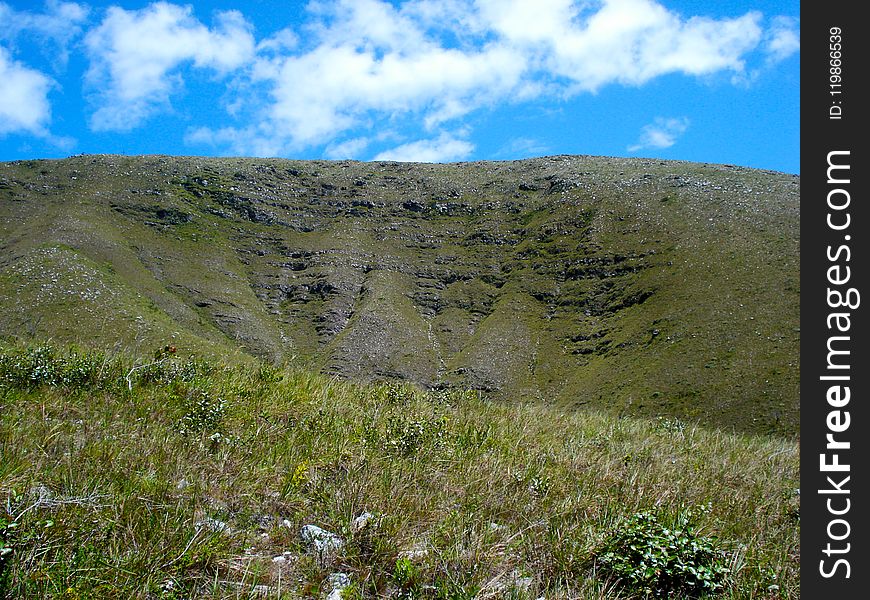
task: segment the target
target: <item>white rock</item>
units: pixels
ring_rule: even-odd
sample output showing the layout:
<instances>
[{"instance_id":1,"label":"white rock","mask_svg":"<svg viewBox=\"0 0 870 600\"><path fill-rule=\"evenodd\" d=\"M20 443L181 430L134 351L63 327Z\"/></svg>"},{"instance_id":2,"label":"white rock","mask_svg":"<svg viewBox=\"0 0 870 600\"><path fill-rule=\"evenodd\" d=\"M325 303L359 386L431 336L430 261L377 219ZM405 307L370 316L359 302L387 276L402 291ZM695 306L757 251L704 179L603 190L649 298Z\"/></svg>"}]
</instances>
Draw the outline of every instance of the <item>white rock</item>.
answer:
<instances>
[{"instance_id":1,"label":"white rock","mask_svg":"<svg viewBox=\"0 0 870 600\"><path fill-rule=\"evenodd\" d=\"M350 577L344 573L334 573L329 575L328 582L331 586L331 590L326 599L327 600L341 600L343 590L349 586L351 582Z\"/></svg>"},{"instance_id":2,"label":"white rock","mask_svg":"<svg viewBox=\"0 0 870 600\"><path fill-rule=\"evenodd\" d=\"M327 559L344 546L344 541L337 535L321 528L315 525L306 525L301 528L300 534L303 541L306 545L308 550L316 553L321 563L325 562Z\"/></svg>"},{"instance_id":3,"label":"white rock","mask_svg":"<svg viewBox=\"0 0 870 600\"><path fill-rule=\"evenodd\" d=\"M400 558L406 558L413 562L425 558L428 554L428 550L423 547L414 547L414 548L400 552L399 555Z\"/></svg>"},{"instance_id":4,"label":"white rock","mask_svg":"<svg viewBox=\"0 0 870 600\"><path fill-rule=\"evenodd\" d=\"M205 517L204 519L196 523L197 528L202 529L206 529L215 532L226 532L230 530L228 524L218 519L210 517Z\"/></svg>"},{"instance_id":5,"label":"white rock","mask_svg":"<svg viewBox=\"0 0 870 600\"><path fill-rule=\"evenodd\" d=\"M368 512L364 512L354 519L351 525L351 530L355 533L360 531L372 524L375 518L374 514Z\"/></svg>"}]
</instances>

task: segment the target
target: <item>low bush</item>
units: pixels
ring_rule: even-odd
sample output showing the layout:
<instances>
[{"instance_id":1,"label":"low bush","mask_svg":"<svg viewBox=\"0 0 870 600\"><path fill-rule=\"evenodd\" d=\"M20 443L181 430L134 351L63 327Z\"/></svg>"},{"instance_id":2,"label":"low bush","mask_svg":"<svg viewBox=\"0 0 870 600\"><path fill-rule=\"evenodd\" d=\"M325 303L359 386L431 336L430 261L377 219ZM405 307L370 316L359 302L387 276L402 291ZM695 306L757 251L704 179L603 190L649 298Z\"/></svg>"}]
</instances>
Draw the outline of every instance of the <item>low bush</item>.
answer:
<instances>
[{"instance_id":1,"label":"low bush","mask_svg":"<svg viewBox=\"0 0 870 600\"><path fill-rule=\"evenodd\" d=\"M71 388L79 388L103 385L117 376L118 363L107 358L102 352L82 352L73 348L63 353L50 346L39 346L0 353L0 383L10 387L27 388L34 388L45 385L50 386L63 386Z\"/></svg>"},{"instance_id":2,"label":"low bush","mask_svg":"<svg viewBox=\"0 0 870 600\"><path fill-rule=\"evenodd\" d=\"M597 553L596 560L602 572L616 579L630 592L658 598L670 598L676 595L695 597L721 589L729 572L724 554L717 546L717 539L700 533L697 522L699 516L709 511L709 505L685 510L674 519L665 519L652 512L638 512L622 522L607 539Z\"/></svg>"}]
</instances>

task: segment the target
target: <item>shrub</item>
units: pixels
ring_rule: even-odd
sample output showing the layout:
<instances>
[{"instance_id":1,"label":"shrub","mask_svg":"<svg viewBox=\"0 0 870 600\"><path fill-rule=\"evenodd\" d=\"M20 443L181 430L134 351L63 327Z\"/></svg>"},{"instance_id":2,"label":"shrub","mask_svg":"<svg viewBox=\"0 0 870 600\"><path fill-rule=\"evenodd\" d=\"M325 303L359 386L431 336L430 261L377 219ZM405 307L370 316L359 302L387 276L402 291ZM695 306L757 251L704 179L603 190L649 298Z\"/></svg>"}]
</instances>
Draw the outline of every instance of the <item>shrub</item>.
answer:
<instances>
[{"instance_id":1,"label":"shrub","mask_svg":"<svg viewBox=\"0 0 870 600\"><path fill-rule=\"evenodd\" d=\"M197 379L204 379L214 371L213 365L195 358L191 358L181 361L175 353L162 356L153 362L135 367L129 372L127 377L128 381L137 381L142 384L154 384L165 385L177 382L189 383Z\"/></svg>"},{"instance_id":2,"label":"shrub","mask_svg":"<svg viewBox=\"0 0 870 600\"><path fill-rule=\"evenodd\" d=\"M394 406L409 406L415 399L418 393L411 385L396 381L389 381L381 384L377 390L387 405Z\"/></svg>"},{"instance_id":3,"label":"shrub","mask_svg":"<svg viewBox=\"0 0 870 600\"><path fill-rule=\"evenodd\" d=\"M725 578L729 571L724 562L725 556L717 547L717 539L703 535L697 530L697 517L709 511L709 505L683 511L667 525L653 512L639 512L623 522L605 541L603 545L596 553L596 562L603 573L616 579L629 591L640 595L660 598L681 595L692 597L716 591L723 587Z\"/></svg>"},{"instance_id":4,"label":"shrub","mask_svg":"<svg viewBox=\"0 0 870 600\"><path fill-rule=\"evenodd\" d=\"M399 590L398 597L404 599L411 599L420 596L421 579L421 575L418 568L406 557L401 557L396 560L392 576L393 582L398 586Z\"/></svg>"},{"instance_id":5,"label":"shrub","mask_svg":"<svg viewBox=\"0 0 870 600\"><path fill-rule=\"evenodd\" d=\"M430 419L425 417L409 418L402 416L391 416L387 418L383 440L383 448L386 452L403 456L410 456L427 443L431 443L437 446L445 442L447 427L447 418L443 417Z\"/></svg>"},{"instance_id":6,"label":"shrub","mask_svg":"<svg viewBox=\"0 0 870 600\"><path fill-rule=\"evenodd\" d=\"M444 388L430 391L428 395L429 400L433 405L450 406L455 406L476 401L480 399L480 393L472 390L449 388Z\"/></svg>"},{"instance_id":7,"label":"shrub","mask_svg":"<svg viewBox=\"0 0 870 600\"><path fill-rule=\"evenodd\" d=\"M116 375L117 365L107 360L104 354L97 352L82 352L72 349L62 355L51 346L41 346L32 348L4 351L0 355L0 382L8 386L20 388L35 388L41 386L65 386L71 388L79 388L102 385L111 377Z\"/></svg>"},{"instance_id":8,"label":"shrub","mask_svg":"<svg viewBox=\"0 0 870 600\"><path fill-rule=\"evenodd\" d=\"M214 396L206 389L193 389L185 399L185 412L182 416L178 425L179 432L183 435L187 435L203 433L209 433L213 436L219 436L226 410L226 403L222 398Z\"/></svg>"}]
</instances>

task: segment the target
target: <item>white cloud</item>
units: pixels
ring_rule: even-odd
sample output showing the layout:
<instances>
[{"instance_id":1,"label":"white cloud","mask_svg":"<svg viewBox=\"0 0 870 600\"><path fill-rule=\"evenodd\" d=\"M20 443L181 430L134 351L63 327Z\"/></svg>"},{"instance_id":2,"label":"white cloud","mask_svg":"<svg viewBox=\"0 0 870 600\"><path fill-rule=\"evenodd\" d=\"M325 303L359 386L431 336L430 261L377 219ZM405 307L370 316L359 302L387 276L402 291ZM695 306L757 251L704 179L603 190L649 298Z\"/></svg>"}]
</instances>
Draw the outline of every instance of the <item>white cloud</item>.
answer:
<instances>
[{"instance_id":1,"label":"white cloud","mask_svg":"<svg viewBox=\"0 0 870 600\"><path fill-rule=\"evenodd\" d=\"M445 162L461 160L468 157L474 150L474 145L465 140L463 140L446 133L441 133L438 138L411 142L380 153L373 158L376 160L406 162Z\"/></svg>"},{"instance_id":2,"label":"white cloud","mask_svg":"<svg viewBox=\"0 0 870 600\"><path fill-rule=\"evenodd\" d=\"M674 145L676 141L689 127L689 119L685 117L677 118L670 118L656 117L653 123L646 125L642 128L638 142L634 145L628 147L628 152L636 152L643 149L661 149L668 148Z\"/></svg>"},{"instance_id":3,"label":"white cloud","mask_svg":"<svg viewBox=\"0 0 870 600\"><path fill-rule=\"evenodd\" d=\"M300 39L293 30L289 28L284 28L266 39L258 43L256 48L257 52L271 52L292 51L298 46Z\"/></svg>"},{"instance_id":4,"label":"white cloud","mask_svg":"<svg viewBox=\"0 0 870 600\"><path fill-rule=\"evenodd\" d=\"M379 58L374 50L359 50L349 43L338 47L321 47L309 54L288 59L281 64L273 81L271 118L279 128L295 141L305 144L315 143L325 137L331 137L357 123L371 110L386 114L420 114L429 127L462 116L490 99L491 95L502 96L515 86L521 74L522 59L502 49L494 48L471 54L452 49L429 47L413 53L389 53Z\"/></svg>"},{"instance_id":5,"label":"white cloud","mask_svg":"<svg viewBox=\"0 0 870 600\"><path fill-rule=\"evenodd\" d=\"M773 19L772 24L765 41L765 49L771 62L779 62L786 59L796 53L800 50L799 21L797 18L778 16Z\"/></svg>"},{"instance_id":6,"label":"white cloud","mask_svg":"<svg viewBox=\"0 0 870 600\"><path fill-rule=\"evenodd\" d=\"M356 43L363 42L365 46L393 52L399 51L414 52L419 48L423 39L420 35L422 31L417 21L408 16L391 4L382 0L336 0L328 5L324 4L321 12L329 24L321 27L321 39L329 39L345 43L349 41Z\"/></svg>"},{"instance_id":7,"label":"white cloud","mask_svg":"<svg viewBox=\"0 0 870 600\"><path fill-rule=\"evenodd\" d=\"M545 44L550 48L570 34L571 23L576 14L570 0L540 0L536 2L525 2L521 0L477 0L476 7L487 29L516 44L529 44L534 45Z\"/></svg>"},{"instance_id":8,"label":"white cloud","mask_svg":"<svg viewBox=\"0 0 870 600\"><path fill-rule=\"evenodd\" d=\"M514 158L519 158L542 155L548 152L550 148L540 140L522 137L512 139L504 145L496 152L496 156Z\"/></svg>"},{"instance_id":9,"label":"white cloud","mask_svg":"<svg viewBox=\"0 0 870 600\"><path fill-rule=\"evenodd\" d=\"M0 2L0 39L14 44L21 35L25 34L29 37L48 42L52 56L63 66L68 59L70 43L81 34L83 25L86 20L90 10L86 5L70 2L61 2L57 0L48 0L45 4L45 10L41 12L16 10L7 4Z\"/></svg>"},{"instance_id":10,"label":"white cloud","mask_svg":"<svg viewBox=\"0 0 870 600\"><path fill-rule=\"evenodd\" d=\"M800 51L799 20L789 16L766 17L755 11L729 18L685 17L654 0L358 0L310 0L304 25L295 29L287 27L255 39L252 26L239 11L215 12L210 26L197 19L191 6L156 1L136 11L110 6L85 36L83 47L90 59L85 88L93 110L89 124L96 131L129 131L161 111L171 110L174 95L181 93L191 68L210 74L228 117L227 126L190 128L184 138L188 143L209 145L227 152L265 156L285 155L319 146L328 157L357 156L372 147L383 131L402 131L404 138L428 137L392 150L436 154L433 148L455 148L447 156L462 157L466 136L438 134L444 127L455 131L473 111L540 98L561 100L614 85L640 86L662 75L706 76L723 73L738 85L751 85L769 67ZM91 9L85 4L59 0L47 0L41 10L19 10L0 0L0 41L6 48L3 67L18 78L0 83L19 95L1 98L6 130L47 131L50 115L48 92L56 84L39 70L51 71L51 66L16 63L19 40L37 41L58 71L88 21ZM662 147L682 132L655 122L634 148ZM31 107L10 108L21 95L36 98Z\"/></svg>"},{"instance_id":11,"label":"white cloud","mask_svg":"<svg viewBox=\"0 0 870 600\"><path fill-rule=\"evenodd\" d=\"M546 96L560 98L596 91L610 84L640 85L667 73L702 76L725 71L745 81L745 61L766 42L767 53L785 52L789 47L788 28L774 19L774 33L764 32L762 14L753 12L727 19L684 18L653 0L604 0L584 2L561 0L412 0L398 5L380 0L326 0L309 4L309 37L302 41L287 30L261 44L262 50L250 71L251 81L246 98L232 106L241 114L253 115L256 125L215 132L211 140L233 140L235 152L263 146L285 153L323 145L328 152L356 150L334 142L350 134L355 140L373 135L374 122L391 127L401 124L432 131L484 107Z\"/></svg>"},{"instance_id":12,"label":"white cloud","mask_svg":"<svg viewBox=\"0 0 870 600\"><path fill-rule=\"evenodd\" d=\"M255 125L243 128L228 127L216 129L205 127L194 128L186 132L184 142L191 145L200 144L218 148L227 148L222 154L229 155L234 154L238 155L262 157L274 157L286 155L288 151L281 141Z\"/></svg>"},{"instance_id":13,"label":"white cloud","mask_svg":"<svg viewBox=\"0 0 870 600\"><path fill-rule=\"evenodd\" d=\"M427 30L441 32L455 37L458 43L474 39L478 35L487 33L487 28L478 11L469 0L408 0L402 4L402 13Z\"/></svg>"},{"instance_id":14,"label":"white cloud","mask_svg":"<svg viewBox=\"0 0 870 600\"><path fill-rule=\"evenodd\" d=\"M47 126L51 117L51 108L48 98L48 93L54 85L53 81L44 74L12 59L6 49L0 46L0 136L12 133L28 133L41 137L49 137Z\"/></svg>"},{"instance_id":15,"label":"white cloud","mask_svg":"<svg viewBox=\"0 0 870 600\"><path fill-rule=\"evenodd\" d=\"M0 2L0 60L0 136L12 133L33 135L63 149L71 149L75 143L75 139L53 135L49 129L52 113L49 92L59 87L56 81L41 70L15 59L22 41L35 44L36 49L48 58L49 69L53 68L55 72L61 71L67 63L70 45L80 35L90 9L85 5L55 0L47 0L42 12L17 10L8 4ZM28 62L38 56L28 55Z\"/></svg>"},{"instance_id":16,"label":"white cloud","mask_svg":"<svg viewBox=\"0 0 870 600\"><path fill-rule=\"evenodd\" d=\"M368 137L350 138L338 144L331 144L324 150L324 157L330 159L336 160L349 159L358 159L362 154L362 152L370 145L371 141Z\"/></svg>"},{"instance_id":17,"label":"white cloud","mask_svg":"<svg viewBox=\"0 0 870 600\"><path fill-rule=\"evenodd\" d=\"M217 12L215 17L216 27L209 29L192 16L192 8L159 2L140 10L128 11L118 7L109 8L101 24L86 35L86 45L92 62L86 78L98 105L90 123L95 130L129 130L159 110L168 106L171 94L181 86L182 80L178 67L183 63L192 63L195 67L211 69L220 76L249 64L254 55L254 40L250 25L238 11Z\"/></svg>"},{"instance_id":18,"label":"white cloud","mask_svg":"<svg viewBox=\"0 0 870 600\"><path fill-rule=\"evenodd\" d=\"M279 54L271 44L269 55L260 57L251 71L253 79L271 102L263 108L259 98L252 95L251 110L260 114L257 130L285 153L319 145L347 150L330 144L342 135L359 127L371 129L373 121L382 124L402 120L424 125L429 130L507 95L520 85L525 62L520 54L499 44L487 44L464 48L448 48L420 19L421 2L415 2L397 7L378 0L341 1L314 5L320 19L305 52ZM249 136L224 134L222 138L236 140L235 152L251 146Z\"/></svg>"},{"instance_id":19,"label":"white cloud","mask_svg":"<svg viewBox=\"0 0 870 600\"><path fill-rule=\"evenodd\" d=\"M480 11L505 42L536 58L538 71L532 77L553 77L566 79L570 93L596 90L613 83L639 85L664 74L675 73L697 76L724 70L742 71L744 65L743 56L758 45L762 35L760 13L751 12L737 18L716 20L696 17L685 20L653 0L605 0L601 2L579 4L566 0L548 0L532 3L521 0L479 0Z\"/></svg>"},{"instance_id":20,"label":"white cloud","mask_svg":"<svg viewBox=\"0 0 870 600\"><path fill-rule=\"evenodd\" d=\"M278 133L285 136L293 145L308 146L333 137L365 120L370 112L380 113L380 117L419 116L430 129L447 120L458 118L496 97L502 97L518 84L524 68L524 57L497 44L464 49L446 47L413 19L388 3L375 0L337 2L328 22L321 24L317 45L311 51L271 61L257 70L271 87L272 106L268 115Z\"/></svg>"}]
</instances>

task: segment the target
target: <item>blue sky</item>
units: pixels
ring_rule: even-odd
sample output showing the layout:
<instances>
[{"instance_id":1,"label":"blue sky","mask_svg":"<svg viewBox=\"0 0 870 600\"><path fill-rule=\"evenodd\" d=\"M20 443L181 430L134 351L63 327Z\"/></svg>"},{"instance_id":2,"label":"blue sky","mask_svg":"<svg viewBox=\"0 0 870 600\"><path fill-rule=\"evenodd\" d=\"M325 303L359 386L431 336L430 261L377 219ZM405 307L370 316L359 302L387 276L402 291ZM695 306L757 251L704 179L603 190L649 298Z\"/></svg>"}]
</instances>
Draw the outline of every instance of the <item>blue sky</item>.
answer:
<instances>
[{"instance_id":1,"label":"blue sky","mask_svg":"<svg viewBox=\"0 0 870 600\"><path fill-rule=\"evenodd\" d=\"M130 1L82 2L0 0L0 160L61 157L79 153L161 154L419 161L500 160L552 154L582 154L647 157L726 163L799 173L799 1L591 0L316 0L301 2L220 0L190 3Z\"/></svg>"}]
</instances>

